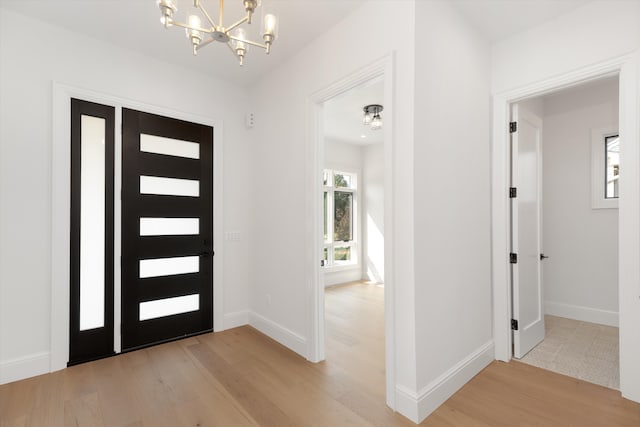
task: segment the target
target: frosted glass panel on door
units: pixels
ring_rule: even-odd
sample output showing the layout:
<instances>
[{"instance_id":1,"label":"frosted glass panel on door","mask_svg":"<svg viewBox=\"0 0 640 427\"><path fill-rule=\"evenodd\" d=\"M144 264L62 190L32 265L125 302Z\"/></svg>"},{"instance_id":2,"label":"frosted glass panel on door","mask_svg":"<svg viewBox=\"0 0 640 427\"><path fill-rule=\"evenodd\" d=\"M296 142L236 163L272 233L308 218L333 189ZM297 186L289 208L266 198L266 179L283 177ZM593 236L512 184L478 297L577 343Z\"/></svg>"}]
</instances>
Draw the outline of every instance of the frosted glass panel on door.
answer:
<instances>
[{"instance_id":1,"label":"frosted glass panel on door","mask_svg":"<svg viewBox=\"0 0 640 427\"><path fill-rule=\"evenodd\" d=\"M195 159L200 159L200 145L197 143L146 134L140 134L140 151L158 154L174 156Z\"/></svg>"},{"instance_id":2,"label":"frosted glass panel on door","mask_svg":"<svg viewBox=\"0 0 640 427\"><path fill-rule=\"evenodd\" d=\"M105 253L105 119L89 116L81 115L81 167L80 177L81 183L80 208L80 331L104 327Z\"/></svg>"},{"instance_id":3,"label":"frosted glass panel on door","mask_svg":"<svg viewBox=\"0 0 640 427\"><path fill-rule=\"evenodd\" d=\"M199 310L199 294L194 294L185 296L168 298L140 303L139 308L139 320L142 321L162 317L178 314L196 311Z\"/></svg>"},{"instance_id":4,"label":"frosted glass panel on door","mask_svg":"<svg viewBox=\"0 0 640 427\"><path fill-rule=\"evenodd\" d=\"M199 272L199 256L188 256L184 257L159 258L139 260L139 277L144 278L164 276L183 274L195 273Z\"/></svg>"},{"instance_id":5,"label":"frosted glass panel on door","mask_svg":"<svg viewBox=\"0 0 640 427\"><path fill-rule=\"evenodd\" d=\"M199 235L199 218L140 218L140 236L190 235Z\"/></svg>"},{"instance_id":6,"label":"frosted glass panel on door","mask_svg":"<svg viewBox=\"0 0 640 427\"><path fill-rule=\"evenodd\" d=\"M166 195L199 197L199 181L184 179L147 176L142 175L140 178L140 193L143 194Z\"/></svg>"}]
</instances>

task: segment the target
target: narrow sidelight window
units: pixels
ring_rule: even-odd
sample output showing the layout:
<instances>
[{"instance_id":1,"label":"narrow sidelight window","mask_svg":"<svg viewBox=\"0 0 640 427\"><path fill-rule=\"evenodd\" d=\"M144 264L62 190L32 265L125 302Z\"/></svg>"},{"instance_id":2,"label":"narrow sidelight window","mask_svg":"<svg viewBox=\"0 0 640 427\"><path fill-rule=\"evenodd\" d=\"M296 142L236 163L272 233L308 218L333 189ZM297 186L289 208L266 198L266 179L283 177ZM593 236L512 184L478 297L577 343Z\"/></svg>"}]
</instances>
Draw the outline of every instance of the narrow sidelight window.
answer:
<instances>
[{"instance_id":1,"label":"narrow sidelight window","mask_svg":"<svg viewBox=\"0 0 640 427\"><path fill-rule=\"evenodd\" d=\"M81 100L71 99L71 228L70 245L71 252L70 315L70 365L113 354L113 243L114 143L114 108Z\"/></svg>"}]
</instances>

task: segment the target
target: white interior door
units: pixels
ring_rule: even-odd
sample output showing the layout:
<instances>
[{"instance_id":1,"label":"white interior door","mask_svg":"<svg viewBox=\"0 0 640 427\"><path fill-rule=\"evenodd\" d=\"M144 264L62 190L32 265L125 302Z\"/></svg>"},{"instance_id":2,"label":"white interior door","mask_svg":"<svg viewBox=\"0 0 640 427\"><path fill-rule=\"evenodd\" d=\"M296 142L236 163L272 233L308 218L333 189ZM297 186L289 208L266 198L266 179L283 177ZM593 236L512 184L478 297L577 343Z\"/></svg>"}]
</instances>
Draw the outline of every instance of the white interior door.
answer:
<instances>
[{"instance_id":1,"label":"white interior door","mask_svg":"<svg viewBox=\"0 0 640 427\"><path fill-rule=\"evenodd\" d=\"M516 104L512 105L512 121L517 123L515 132L511 132L512 150L512 187L516 187L516 193L512 200L512 252L518 259L512 259L512 274L513 318L516 322L512 322L514 349L514 357L521 358L544 339L545 332L544 321L541 261L541 219L542 161L541 152L542 120L521 105Z\"/></svg>"}]
</instances>

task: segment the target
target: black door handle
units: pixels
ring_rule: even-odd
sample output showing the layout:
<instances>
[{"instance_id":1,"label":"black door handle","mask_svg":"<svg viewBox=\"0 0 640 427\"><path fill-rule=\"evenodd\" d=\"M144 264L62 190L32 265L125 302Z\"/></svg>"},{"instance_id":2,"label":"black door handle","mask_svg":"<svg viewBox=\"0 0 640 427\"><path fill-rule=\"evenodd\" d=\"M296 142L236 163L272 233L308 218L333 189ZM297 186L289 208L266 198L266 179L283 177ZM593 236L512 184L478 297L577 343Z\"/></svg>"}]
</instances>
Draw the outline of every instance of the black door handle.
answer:
<instances>
[{"instance_id":1,"label":"black door handle","mask_svg":"<svg viewBox=\"0 0 640 427\"><path fill-rule=\"evenodd\" d=\"M543 255L545 254L540 254L540 260L544 260L545 259L550 257Z\"/></svg>"},{"instance_id":2,"label":"black door handle","mask_svg":"<svg viewBox=\"0 0 640 427\"><path fill-rule=\"evenodd\" d=\"M204 252L200 252L198 255L202 257L207 256L214 256L215 254L215 252L213 251L202 251Z\"/></svg>"}]
</instances>

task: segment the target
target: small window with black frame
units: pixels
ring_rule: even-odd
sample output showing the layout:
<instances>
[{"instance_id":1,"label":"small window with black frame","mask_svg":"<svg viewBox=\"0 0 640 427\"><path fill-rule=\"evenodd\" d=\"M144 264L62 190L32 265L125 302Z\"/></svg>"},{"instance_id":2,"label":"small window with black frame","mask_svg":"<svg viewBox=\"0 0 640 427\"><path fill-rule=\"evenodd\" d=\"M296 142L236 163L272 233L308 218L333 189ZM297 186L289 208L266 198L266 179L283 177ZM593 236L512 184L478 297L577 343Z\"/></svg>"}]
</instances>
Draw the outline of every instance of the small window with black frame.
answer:
<instances>
[{"instance_id":1,"label":"small window with black frame","mask_svg":"<svg viewBox=\"0 0 640 427\"><path fill-rule=\"evenodd\" d=\"M614 199L619 197L619 178L620 156L620 142L619 135L613 135L605 136L605 199Z\"/></svg>"}]
</instances>

